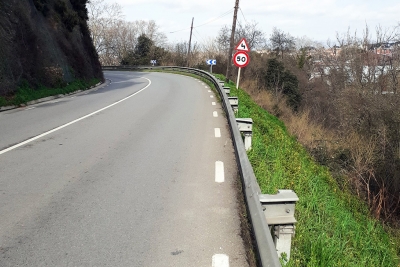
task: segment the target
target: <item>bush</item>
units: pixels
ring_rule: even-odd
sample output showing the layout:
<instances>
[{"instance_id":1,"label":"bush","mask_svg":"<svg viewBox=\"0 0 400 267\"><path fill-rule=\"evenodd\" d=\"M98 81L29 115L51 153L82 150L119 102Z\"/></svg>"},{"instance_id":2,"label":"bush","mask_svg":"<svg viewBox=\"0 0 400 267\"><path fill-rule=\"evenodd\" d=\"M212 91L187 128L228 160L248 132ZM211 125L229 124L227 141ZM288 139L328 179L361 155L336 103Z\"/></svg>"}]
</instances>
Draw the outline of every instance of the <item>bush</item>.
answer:
<instances>
[{"instance_id":1,"label":"bush","mask_svg":"<svg viewBox=\"0 0 400 267\"><path fill-rule=\"evenodd\" d=\"M275 58L272 58L267 61L267 69L265 77L265 81L267 88L277 94L281 93L287 97L287 104L295 111L297 111L301 103L302 98L299 92L299 83L297 77L284 67L282 62Z\"/></svg>"}]
</instances>

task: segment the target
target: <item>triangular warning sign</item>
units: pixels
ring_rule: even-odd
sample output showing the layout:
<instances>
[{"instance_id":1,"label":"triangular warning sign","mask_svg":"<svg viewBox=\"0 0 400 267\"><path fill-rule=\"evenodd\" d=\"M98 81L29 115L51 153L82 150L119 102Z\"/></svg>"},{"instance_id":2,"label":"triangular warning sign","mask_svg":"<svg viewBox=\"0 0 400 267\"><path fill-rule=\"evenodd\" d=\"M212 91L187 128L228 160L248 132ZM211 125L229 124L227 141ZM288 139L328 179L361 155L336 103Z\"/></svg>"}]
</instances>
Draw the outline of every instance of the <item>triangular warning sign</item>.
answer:
<instances>
[{"instance_id":1,"label":"triangular warning sign","mask_svg":"<svg viewBox=\"0 0 400 267\"><path fill-rule=\"evenodd\" d=\"M249 52L250 50L249 46L245 38L242 38L236 47L235 50L240 51L244 51Z\"/></svg>"}]
</instances>

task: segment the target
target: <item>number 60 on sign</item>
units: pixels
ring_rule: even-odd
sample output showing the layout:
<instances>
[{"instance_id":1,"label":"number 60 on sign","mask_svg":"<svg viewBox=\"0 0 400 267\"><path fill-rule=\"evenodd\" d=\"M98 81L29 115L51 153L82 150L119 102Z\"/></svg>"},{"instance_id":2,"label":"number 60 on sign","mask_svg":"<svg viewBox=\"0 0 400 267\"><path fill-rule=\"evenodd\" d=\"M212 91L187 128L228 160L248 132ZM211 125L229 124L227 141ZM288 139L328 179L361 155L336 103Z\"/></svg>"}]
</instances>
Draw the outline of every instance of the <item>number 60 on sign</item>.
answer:
<instances>
[{"instance_id":1,"label":"number 60 on sign","mask_svg":"<svg viewBox=\"0 0 400 267\"><path fill-rule=\"evenodd\" d=\"M246 52L240 51L239 51L235 53L233 57L233 62L235 65L236 66L240 68L244 67L248 65L250 60L249 56Z\"/></svg>"}]
</instances>

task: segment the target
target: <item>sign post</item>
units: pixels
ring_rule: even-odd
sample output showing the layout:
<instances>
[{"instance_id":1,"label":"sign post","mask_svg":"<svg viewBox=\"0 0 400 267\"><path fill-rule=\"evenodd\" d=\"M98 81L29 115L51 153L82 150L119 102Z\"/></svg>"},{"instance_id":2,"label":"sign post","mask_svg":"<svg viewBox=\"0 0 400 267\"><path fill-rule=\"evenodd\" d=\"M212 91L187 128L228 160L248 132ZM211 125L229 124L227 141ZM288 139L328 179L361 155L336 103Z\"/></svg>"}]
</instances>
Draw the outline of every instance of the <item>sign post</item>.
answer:
<instances>
[{"instance_id":1,"label":"sign post","mask_svg":"<svg viewBox=\"0 0 400 267\"><path fill-rule=\"evenodd\" d=\"M214 59L209 59L207 60L206 61L207 65L210 65L210 73L212 73L212 66L215 65L216 65L216 60Z\"/></svg>"},{"instance_id":2,"label":"sign post","mask_svg":"<svg viewBox=\"0 0 400 267\"><path fill-rule=\"evenodd\" d=\"M239 89L240 76L241 72L241 67L239 67L238 71L238 75L237 79L236 88Z\"/></svg>"},{"instance_id":3,"label":"sign post","mask_svg":"<svg viewBox=\"0 0 400 267\"><path fill-rule=\"evenodd\" d=\"M246 67L249 63L250 59L247 53L242 51L237 51L233 57L233 63L239 68L238 70L238 74L236 87L238 90L239 86L240 77L241 69L242 67Z\"/></svg>"},{"instance_id":4,"label":"sign post","mask_svg":"<svg viewBox=\"0 0 400 267\"><path fill-rule=\"evenodd\" d=\"M237 51L233 57L233 62L238 68L238 74L236 87L238 90L239 86L241 68L246 66L249 64L250 58L248 54L246 53L250 51L249 46L246 39L242 38L237 45L235 49Z\"/></svg>"}]
</instances>

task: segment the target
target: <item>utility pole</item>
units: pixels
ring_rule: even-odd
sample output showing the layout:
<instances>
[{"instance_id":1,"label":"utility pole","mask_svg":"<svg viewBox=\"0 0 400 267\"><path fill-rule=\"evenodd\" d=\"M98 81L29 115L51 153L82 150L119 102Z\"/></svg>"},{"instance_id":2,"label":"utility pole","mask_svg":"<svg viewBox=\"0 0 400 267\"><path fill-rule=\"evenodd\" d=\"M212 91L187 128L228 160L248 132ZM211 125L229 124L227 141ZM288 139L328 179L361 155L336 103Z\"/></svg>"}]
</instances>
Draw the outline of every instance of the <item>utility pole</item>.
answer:
<instances>
[{"instance_id":1,"label":"utility pole","mask_svg":"<svg viewBox=\"0 0 400 267\"><path fill-rule=\"evenodd\" d=\"M229 51L228 52L228 59L226 77L226 82L228 82L230 78L231 73L232 57L234 42L235 29L236 29L237 14L239 6L239 0L236 0L235 5L233 21L231 34Z\"/></svg>"},{"instance_id":2,"label":"utility pole","mask_svg":"<svg viewBox=\"0 0 400 267\"><path fill-rule=\"evenodd\" d=\"M193 25L194 18L193 16L191 26L190 37L189 41L188 54L187 67L190 67L190 60L191 44L192 35Z\"/></svg>"}]
</instances>

